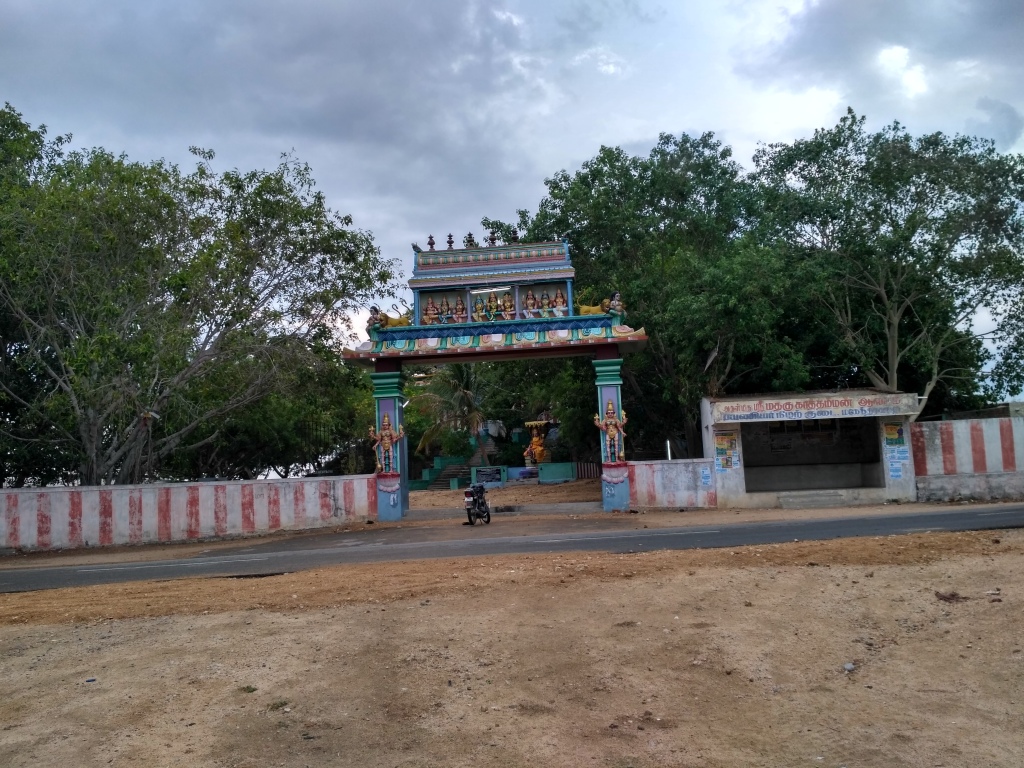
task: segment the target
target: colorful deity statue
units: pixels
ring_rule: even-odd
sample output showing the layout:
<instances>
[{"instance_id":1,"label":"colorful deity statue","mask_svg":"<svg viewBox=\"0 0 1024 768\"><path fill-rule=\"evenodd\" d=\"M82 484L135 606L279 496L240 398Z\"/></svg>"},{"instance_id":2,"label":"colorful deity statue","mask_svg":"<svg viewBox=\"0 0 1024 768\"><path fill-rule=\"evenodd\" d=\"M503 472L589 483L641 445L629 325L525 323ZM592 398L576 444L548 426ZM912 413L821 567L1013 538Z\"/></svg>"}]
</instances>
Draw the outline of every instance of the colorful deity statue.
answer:
<instances>
[{"instance_id":1,"label":"colorful deity statue","mask_svg":"<svg viewBox=\"0 0 1024 768\"><path fill-rule=\"evenodd\" d=\"M495 292L491 292L488 297L486 305L486 314L487 320L492 321L499 319L500 313L500 306Z\"/></svg>"},{"instance_id":2,"label":"colorful deity statue","mask_svg":"<svg viewBox=\"0 0 1024 768\"><path fill-rule=\"evenodd\" d=\"M525 297L523 301L522 313L523 319L531 319L539 316L539 309L537 300L531 289L528 289Z\"/></svg>"},{"instance_id":3,"label":"colorful deity statue","mask_svg":"<svg viewBox=\"0 0 1024 768\"><path fill-rule=\"evenodd\" d=\"M376 471L388 473L397 471L397 464L394 454L398 441L405 437L404 428L400 425L397 432L393 429L388 413L383 413L380 431L375 430L372 425L369 429L369 436L375 441L373 445L376 457Z\"/></svg>"},{"instance_id":4,"label":"colorful deity statue","mask_svg":"<svg viewBox=\"0 0 1024 768\"><path fill-rule=\"evenodd\" d=\"M514 300L511 294L507 291L503 294L502 301L502 307L501 316L503 320L514 320L516 314Z\"/></svg>"},{"instance_id":5,"label":"colorful deity statue","mask_svg":"<svg viewBox=\"0 0 1024 768\"><path fill-rule=\"evenodd\" d=\"M624 439L626 435L624 427L628 420L624 411L617 417L615 413L613 401L609 399L604 417L595 414L594 423L604 434L602 448L602 458L605 463L610 463L624 460Z\"/></svg>"},{"instance_id":6,"label":"colorful deity statue","mask_svg":"<svg viewBox=\"0 0 1024 768\"><path fill-rule=\"evenodd\" d=\"M409 326L410 322L409 317L400 316L392 317L380 311L379 307L375 306L371 306L369 312L369 317L367 325L367 332L376 331L385 328L389 328Z\"/></svg>"},{"instance_id":7,"label":"colorful deity statue","mask_svg":"<svg viewBox=\"0 0 1024 768\"><path fill-rule=\"evenodd\" d=\"M432 297L428 297L427 302L422 312L421 321L423 325L431 325L439 323L439 308L434 302Z\"/></svg>"},{"instance_id":8,"label":"colorful deity statue","mask_svg":"<svg viewBox=\"0 0 1024 768\"><path fill-rule=\"evenodd\" d=\"M606 311L611 314L619 325L623 324L625 320L625 305L621 298L621 292L615 291L611 293L608 303L608 307Z\"/></svg>"},{"instance_id":9,"label":"colorful deity statue","mask_svg":"<svg viewBox=\"0 0 1024 768\"><path fill-rule=\"evenodd\" d=\"M439 323L446 324L452 322L452 308L446 296L444 296L439 306Z\"/></svg>"},{"instance_id":10,"label":"colorful deity statue","mask_svg":"<svg viewBox=\"0 0 1024 768\"><path fill-rule=\"evenodd\" d=\"M531 440L523 455L523 457L534 464L539 464L543 462L545 456L546 450L544 446L544 440L539 428L535 426L531 431Z\"/></svg>"},{"instance_id":11,"label":"colorful deity statue","mask_svg":"<svg viewBox=\"0 0 1024 768\"><path fill-rule=\"evenodd\" d=\"M554 315L560 317L566 316L568 313L568 303L561 289L556 289L556 293L554 298L552 301Z\"/></svg>"},{"instance_id":12,"label":"colorful deity statue","mask_svg":"<svg viewBox=\"0 0 1024 768\"><path fill-rule=\"evenodd\" d=\"M486 309L483 298L481 296L477 296L474 301L473 305L472 320L475 322L484 322L487 320Z\"/></svg>"},{"instance_id":13,"label":"colorful deity statue","mask_svg":"<svg viewBox=\"0 0 1024 768\"><path fill-rule=\"evenodd\" d=\"M554 317L554 312L550 298L547 292L542 292L540 302L539 317Z\"/></svg>"},{"instance_id":14,"label":"colorful deity statue","mask_svg":"<svg viewBox=\"0 0 1024 768\"><path fill-rule=\"evenodd\" d=\"M607 314L610 308L610 299L604 299L599 305L579 305L578 309L581 316Z\"/></svg>"},{"instance_id":15,"label":"colorful deity statue","mask_svg":"<svg viewBox=\"0 0 1024 768\"><path fill-rule=\"evenodd\" d=\"M461 296L458 295L452 317L454 323L465 323L468 319L468 313Z\"/></svg>"}]
</instances>

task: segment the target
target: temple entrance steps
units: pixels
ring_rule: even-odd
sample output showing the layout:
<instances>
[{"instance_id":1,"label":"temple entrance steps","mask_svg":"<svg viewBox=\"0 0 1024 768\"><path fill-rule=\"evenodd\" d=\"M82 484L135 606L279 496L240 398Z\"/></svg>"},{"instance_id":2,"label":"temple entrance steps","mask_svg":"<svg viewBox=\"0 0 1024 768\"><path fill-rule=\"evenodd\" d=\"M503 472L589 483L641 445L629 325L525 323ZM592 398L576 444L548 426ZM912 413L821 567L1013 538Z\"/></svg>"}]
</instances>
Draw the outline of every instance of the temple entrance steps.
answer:
<instances>
[{"instance_id":1,"label":"temple entrance steps","mask_svg":"<svg viewBox=\"0 0 1024 768\"><path fill-rule=\"evenodd\" d=\"M433 480L427 488L427 490L449 490L451 486L450 481L453 479L459 479L461 487L470 483L471 477L471 464L452 464L445 467L439 476Z\"/></svg>"},{"instance_id":2,"label":"temple entrance steps","mask_svg":"<svg viewBox=\"0 0 1024 768\"><path fill-rule=\"evenodd\" d=\"M478 445L475 449L469 461L469 466L485 466L488 464L484 462L480 446ZM489 436L483 442L483 448L489 455L493 455L498 451L494 439Z\"/></svg>"}]
</instances>

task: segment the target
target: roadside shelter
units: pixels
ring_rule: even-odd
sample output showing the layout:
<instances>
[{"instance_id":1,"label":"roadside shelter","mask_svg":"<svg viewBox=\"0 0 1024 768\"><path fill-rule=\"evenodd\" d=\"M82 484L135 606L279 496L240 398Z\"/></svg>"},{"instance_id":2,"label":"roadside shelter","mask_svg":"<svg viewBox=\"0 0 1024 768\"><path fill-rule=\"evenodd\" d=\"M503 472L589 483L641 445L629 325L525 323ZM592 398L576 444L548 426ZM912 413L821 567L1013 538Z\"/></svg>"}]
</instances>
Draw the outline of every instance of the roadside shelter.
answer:
<instances>
[{"instance_id":1,"label":"roadside shelter","mask_svg":"<svg viewBox=\"0 0 1024 768\"><path fill-rule=\"evenodd\" d=\"M834 506L916 500L914 467L910 451L909 417L919 410L915 393L890 393L869 389L859 390L705 398L702 402L702 438L705 457L714 461L718 506L747 507L789 507Z\"/></svg>"}]
</instances>

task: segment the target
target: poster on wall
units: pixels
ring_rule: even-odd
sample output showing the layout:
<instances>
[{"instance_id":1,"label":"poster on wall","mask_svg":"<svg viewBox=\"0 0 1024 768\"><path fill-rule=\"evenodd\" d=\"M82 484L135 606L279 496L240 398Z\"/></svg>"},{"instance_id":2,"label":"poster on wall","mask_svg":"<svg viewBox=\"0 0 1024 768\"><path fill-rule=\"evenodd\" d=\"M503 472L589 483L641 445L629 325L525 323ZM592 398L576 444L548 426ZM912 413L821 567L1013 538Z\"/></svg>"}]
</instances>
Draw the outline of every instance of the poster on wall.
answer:
<instances>
[{"instance_id":1,"label":"poster on wall","mask_svg":"<svg viewBox=\"0 0 1024 768\"><path fill-rule=\"evenodd\" d=\"M904 478L906 474L906 469L911 459L909 446L903 445L890 446L887 442L885 449L885 459L888 469L889 478L895 480L899 480Z\"/></svg>"},{"instance_id":2,"label":"poster on wall","mask_svg":"<svg viewBox=\"0 0 1024 768\"><path fill-rule=\"evenodd\" d=\"M734 432L715 433L715 464L717 473L724 473L739 466L740 462L739 456L738 433Z\"/></svg>"},{"instance_id":3,"label":"poster on wall","mask_svg":"<svg viewBox=\"0 0 1024 768\"><path fill-rule=\"evenodd\" d=\"M712 484L712 476L710 468L702 466L700 469L700 481L702 487L710 487Z\"/></svg>"},{"instance_id":4,"label":"poster on wall","mask_svg":"<svg viewBox=\"0 0 1024 768\"><path fill-rule=\"evenodd\" d=\"M906 446L904 427L903 422L885 422L883 425L884 443L886 447Z\"/></svg>"}]
</instances>

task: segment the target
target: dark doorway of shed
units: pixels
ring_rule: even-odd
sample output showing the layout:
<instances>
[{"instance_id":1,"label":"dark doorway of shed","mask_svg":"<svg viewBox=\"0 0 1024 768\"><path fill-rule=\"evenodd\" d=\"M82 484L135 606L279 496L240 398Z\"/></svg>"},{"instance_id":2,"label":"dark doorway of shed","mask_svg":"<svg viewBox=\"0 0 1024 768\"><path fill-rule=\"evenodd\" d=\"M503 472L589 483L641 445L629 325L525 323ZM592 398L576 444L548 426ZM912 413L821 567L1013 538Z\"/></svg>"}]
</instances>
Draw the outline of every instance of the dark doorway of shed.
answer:
<instances>
[{"instance_id":1,"label":"dark doorway of shed","mask_svg":"<svg viewBox=\"0 0 1024 768\"><path fill-rule=\"evenodd\" d=\"M885 481L880 452L877 418L851 418L840 419L800 420L743 424L741 431L745 464L744 473L747 492L759 492L884 487Z\"/></svg>"}]
</instances>

